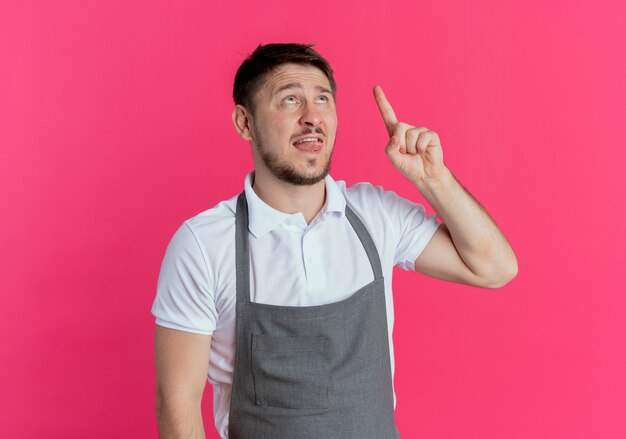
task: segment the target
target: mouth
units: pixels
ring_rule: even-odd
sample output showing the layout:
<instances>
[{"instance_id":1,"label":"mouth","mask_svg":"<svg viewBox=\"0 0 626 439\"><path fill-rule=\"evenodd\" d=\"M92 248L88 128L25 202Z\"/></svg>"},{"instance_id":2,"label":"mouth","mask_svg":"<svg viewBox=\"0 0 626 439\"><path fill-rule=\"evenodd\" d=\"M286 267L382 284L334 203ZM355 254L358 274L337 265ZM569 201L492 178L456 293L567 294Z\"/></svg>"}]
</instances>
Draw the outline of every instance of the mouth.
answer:
<instances>
[{"instance_id":1,"label":"mouth","mask_svg":"<svg viewBox=\"0 0 626 439\"><path fill-rule=\"evenodd\" d=\"M309 152L318 152L322 149L323 145L323 138L320 136L311 135L304 137L302 137L291 144L300 151Z\"/></svg>"}]
</instances>

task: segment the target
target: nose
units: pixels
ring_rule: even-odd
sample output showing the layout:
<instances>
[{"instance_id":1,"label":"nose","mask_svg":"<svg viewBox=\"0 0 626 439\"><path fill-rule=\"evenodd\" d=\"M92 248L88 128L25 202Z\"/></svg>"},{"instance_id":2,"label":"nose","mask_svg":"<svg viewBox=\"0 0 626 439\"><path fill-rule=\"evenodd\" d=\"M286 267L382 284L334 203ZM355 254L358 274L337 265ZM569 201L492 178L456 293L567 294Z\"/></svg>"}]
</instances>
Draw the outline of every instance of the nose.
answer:
<instances>
[{"instance_id":1,"label":"nose","mask_svg":"<svg viewBox=\"0 0 626 439\"><path fill-rule=\"evenodd\" d=\"M300 123L304 125L311 126L316 126L320 125L323 119L320 113L316 107L314 103L308 103L303 107L303 111L300 119Z\"/></svg>"}]
</instances>

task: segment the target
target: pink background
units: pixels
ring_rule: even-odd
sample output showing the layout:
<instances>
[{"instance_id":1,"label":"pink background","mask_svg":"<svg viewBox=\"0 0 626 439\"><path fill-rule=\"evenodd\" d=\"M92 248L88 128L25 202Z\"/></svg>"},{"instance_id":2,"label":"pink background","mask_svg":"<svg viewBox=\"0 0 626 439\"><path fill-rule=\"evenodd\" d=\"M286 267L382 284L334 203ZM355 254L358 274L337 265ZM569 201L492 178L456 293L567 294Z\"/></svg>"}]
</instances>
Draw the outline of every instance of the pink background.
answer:
<instances>
[{"instance_id":1,"label":"pink background","mask_svg":"<svg viewBox=\"0 0 626 439\"><path fill-rule=\"evenodd\" d=\"M270 3L248 2L4 1L0 7L0 198L1 205L0 438L68 438L155 437L152 301L165 246L182 221L239 192L252 163L249 145L238 138L230 121L232 81L237 66L260 42L314 42L336 71L340 125L332 175L349 183L366 180L424 204L424 198L393 168L384 153L386 134L371 93L374 83L381 84L401 120L437 131L442 141L446 164L495 219L513 245L519 261L519 276L502 290L483 290L395 271L397 423L404 438L626 438L625 208L626 191L624 125L626 121L626 8L622 1L378 1L297 3L283 0ZM214 439L211 389L208 385L203 406L207 436Z\"/></svg>"}]
</instances>

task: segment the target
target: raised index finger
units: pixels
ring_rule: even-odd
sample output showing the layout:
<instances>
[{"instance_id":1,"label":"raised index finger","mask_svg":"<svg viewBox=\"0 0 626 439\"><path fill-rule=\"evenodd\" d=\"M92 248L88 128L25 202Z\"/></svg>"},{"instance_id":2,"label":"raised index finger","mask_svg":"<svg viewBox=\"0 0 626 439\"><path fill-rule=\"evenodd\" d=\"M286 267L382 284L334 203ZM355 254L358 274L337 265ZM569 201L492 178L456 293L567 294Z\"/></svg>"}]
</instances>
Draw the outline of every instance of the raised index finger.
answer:
<instances>
[{"instance_id":1,"label":"raised index finger","mask_svg":"<svg viewBox=\"0 0 626 439\"><path fill-rule=\"evenodd\" d=\"M373 90L375 99L389 135L392 136L393 132L393 128L398 121L394 111L390 104L386 98L383 91L381 87L377 85L375 85Z\"/></svg>"}]
</instances>

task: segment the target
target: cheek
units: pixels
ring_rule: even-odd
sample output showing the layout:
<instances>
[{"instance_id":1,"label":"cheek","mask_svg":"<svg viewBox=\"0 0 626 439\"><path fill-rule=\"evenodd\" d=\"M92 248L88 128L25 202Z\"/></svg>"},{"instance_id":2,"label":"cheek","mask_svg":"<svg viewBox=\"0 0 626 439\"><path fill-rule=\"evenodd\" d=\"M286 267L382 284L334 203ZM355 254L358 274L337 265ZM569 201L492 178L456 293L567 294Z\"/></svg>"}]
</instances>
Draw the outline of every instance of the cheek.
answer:
<instances>
[{"instance_id":1,"label":"cheek","mask_svg":"<svg viewBox=\"0 0 626 439\"><path fill-rule=\"evenodd\" d=\"M274 139L279 139L285 137L290 137L293 131L290 124L286 121L281 118L275 118L271 120L263 120L259 121L260 126L263 127L262 131L264 137Z\"/></svg>"},{"instance_id":2,"label":"cheek","mask_svg":"<svg viewBox=\"0 0 626 439\"><path fill-rule=\"evenodd\" d=\"M337 126L338 119L337 115L335 111L331 111L329 110L324 116L326 123L329 127L336 128Z\"/></svg>"},{"instance_id":3,"label":"cheek","mask_svg":"<svg viewBox=\"0 0 626 439\"><path fill-rule=\"evenodd\" d=\"M267 126L273 126L273 132L283 134L290 132L289 133L293 130L294 125L297 125L297 121L294 121L293 118L287 117L281 116L283 117L277 117L268 123L272 124Z\"/></svg>"},{"instance_id":4,"label":"cheek","mask_svg":"<svg viewBox=\"0 0 626 439\"><path fill-rule=\"evenodd\" d=\"M329 136L332 132L333 137L335 135L337 128L338 122L336 118L337 117L333 118L330 118L327 122L326 124L330 131Z\"/></svg>"}]
</instances>

